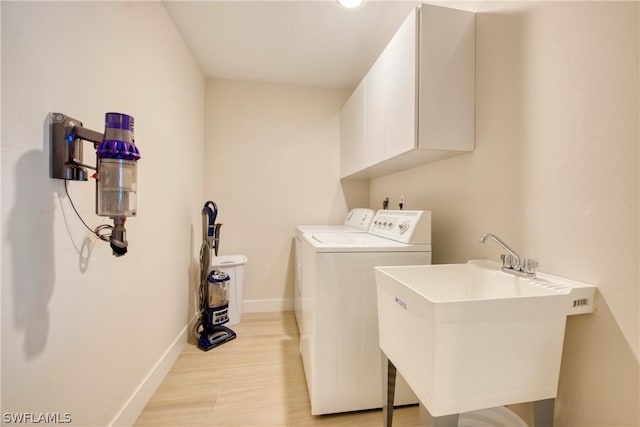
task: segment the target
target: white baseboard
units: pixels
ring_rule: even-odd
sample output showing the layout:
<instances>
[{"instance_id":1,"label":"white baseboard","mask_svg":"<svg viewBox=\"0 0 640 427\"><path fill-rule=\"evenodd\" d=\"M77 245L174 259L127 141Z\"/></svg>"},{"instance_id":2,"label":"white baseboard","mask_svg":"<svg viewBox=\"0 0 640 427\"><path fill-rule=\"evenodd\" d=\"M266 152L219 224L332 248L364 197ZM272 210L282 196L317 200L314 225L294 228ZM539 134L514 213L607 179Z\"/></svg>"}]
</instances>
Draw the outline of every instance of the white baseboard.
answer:
<instances>
[{"instance_id":1,"label":"white baseboard","mask_svg":"<svg viewBox=\"0 0 640 427\"><path fill-rule=\"evenodd\" d=\"M274 299L252 300L243 300L243 312L246 313L275 312L284 311L292 311L294 308L294 300L291 298L284 299Z\"/></svg>"},{"instance_id":2,"label":"white baseboard","mask_svg":"<svg viewBox=\"0 0 640 427\"><path fill-rule=\"evenodd\" d=\"M109 426L129 426L133 425L149 400L183 350L188 336L193 326L194 318L178 335L153 367L118 413L109 424Z\"/></svg>"}]
</instances>

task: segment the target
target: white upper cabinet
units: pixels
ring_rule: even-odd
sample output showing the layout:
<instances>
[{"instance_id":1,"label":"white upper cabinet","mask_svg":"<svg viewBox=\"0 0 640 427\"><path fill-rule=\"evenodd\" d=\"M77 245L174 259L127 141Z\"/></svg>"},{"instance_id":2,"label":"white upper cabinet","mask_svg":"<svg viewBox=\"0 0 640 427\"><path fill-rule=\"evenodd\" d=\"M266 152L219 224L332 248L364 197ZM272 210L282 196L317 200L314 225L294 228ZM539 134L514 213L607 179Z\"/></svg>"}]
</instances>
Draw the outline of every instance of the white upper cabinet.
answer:
<instances>
[{"instance_id":1,"label":"white upper cabinet","mask_svg":"<svg viewBox=\"0 0 640 427\"><path fill-rule=\"evenodd\" d=\"M343 108L341 116L341 177L346 178L371 178L448 157L473 151L474 145L475 105L475 15L470 12L424 4L414 10L406 19Z\"/></svg>"},{"instance_id":2,"label":"white upper cabinet","mask_svg":"<svg viewBox=\"0 0 640 427\"><path fill-rule=\"evenodd\" d=\"M385 114L386 131L385 136L385 159L389 159L416 147L416 58L417 41L416 34L416 11L414 10L406 19L387 46L384 52L386 64L386 85L388 96Z\"/></svg>"},{"instance_id":3,"label":"white upper cabinet","mask_svg":"<svg viewBox=\"0 0 640 427\"><path fill-rule=\"evenodd\" d=\"M387 82L387 51L385 50L373 65L365 77L366 83L364 114L364 148L365 152L364 167L383 161L385 152L385 120L387 105L389 100Z\"/></svg>"},{"instance_id":4,"label":"white upper cabinet","mask_svg":"<svg viewBox=\"0 0 640 427\"><path fill-rule=\"evenodd\" d=\"M364 141L364 124L365 93L366 79L363 79L346 102L342 108L340 126L340 172L341 176L347 176L355 173L365 168Z\"/></svg>"}]
</instances>

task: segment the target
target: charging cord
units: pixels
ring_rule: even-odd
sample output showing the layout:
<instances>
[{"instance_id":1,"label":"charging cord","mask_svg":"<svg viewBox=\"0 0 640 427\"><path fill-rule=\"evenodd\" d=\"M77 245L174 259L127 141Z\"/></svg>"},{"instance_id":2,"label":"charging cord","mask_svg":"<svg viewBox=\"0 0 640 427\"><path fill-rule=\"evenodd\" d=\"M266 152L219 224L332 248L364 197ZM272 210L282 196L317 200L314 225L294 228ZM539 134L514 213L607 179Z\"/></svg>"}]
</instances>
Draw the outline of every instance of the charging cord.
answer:
<instances>
[{"instance_id":1,"label":"charging cord","mask_svg":"<svg viewBox=\"0 0 640 427\"><path fill-rule=\"evenodd\" d=\"M110 242L111 233L113 229L113 226L109 224L103 224L98 226L92 230L86 223L81 216L77 210L69 193L68 188L68 180L64 179L64 184L65 192L73 210L76 214L82 223L89 232L99 239L106 242Z\"/></svg>"},{"instance_id":2,"label":"charging cord","mask_svg":"<svg viewBox=\"0 0 640 427\"><path fill-rule=\"evenodd\" d=\"M200 266L200 280L198 296L199 296L199 305L198 309L199 315L195 323L192 331L196 341L199 339L201 332L201 327L204 331L204 324L206 313L205 307L207 303L208 293L208 275L209 271L208 267L210 263L210 254L211 248L206 239L204 239L201 247L199 256Z\"/></svg>"}]
</instances>

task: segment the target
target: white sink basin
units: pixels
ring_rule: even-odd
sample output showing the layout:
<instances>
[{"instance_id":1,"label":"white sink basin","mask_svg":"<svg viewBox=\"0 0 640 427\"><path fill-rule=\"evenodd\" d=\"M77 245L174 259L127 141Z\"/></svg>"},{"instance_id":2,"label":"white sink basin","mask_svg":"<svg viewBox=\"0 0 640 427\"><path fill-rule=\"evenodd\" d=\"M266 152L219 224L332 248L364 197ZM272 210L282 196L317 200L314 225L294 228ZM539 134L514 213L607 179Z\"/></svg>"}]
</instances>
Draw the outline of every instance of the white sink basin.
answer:
<instances>
[{"instance_id":1,"label":"white sink basin","mask_svg":"<svg viewBox=\"0 0 640 427\"><path fill-rule=\"evenodd\" d=\"M535 279L520 277L501 271L499 264L489 261L471 261L466 264L376 267L379 321L380 347L409 384L420 400L434 417L515 403L548 399L556 396L566 319L566 315L592 312L595 287L578 282L542 274Z\"/></svg>"}]
</instances>

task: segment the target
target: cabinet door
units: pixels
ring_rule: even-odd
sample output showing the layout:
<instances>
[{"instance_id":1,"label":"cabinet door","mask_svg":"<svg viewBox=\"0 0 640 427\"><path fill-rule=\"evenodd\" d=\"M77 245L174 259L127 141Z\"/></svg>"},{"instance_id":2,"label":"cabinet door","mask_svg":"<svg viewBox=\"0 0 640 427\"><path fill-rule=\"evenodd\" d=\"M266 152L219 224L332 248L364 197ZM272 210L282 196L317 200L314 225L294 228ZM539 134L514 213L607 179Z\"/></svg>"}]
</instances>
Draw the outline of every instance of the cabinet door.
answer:
<instances>
[{"instance_id":1,"label":"cabinet door","mask_svg":"<svg viewBox=\"0 0 640 427\"><path fill-rule=\"evenodd\" d=\"M421 11L419 97L419 144L420 148L464 152L473 151L475 130L475 15L469 12L423 4Z\"/></svg>"},{"instance_id":2,"label":"cabinet door","mask_svg":"<svg viewBox=\"0 0 640 427\"><path fill-rule=\"evenodd\" d=\"M388 83L387 69L389 64L387 58L387 50L385 49L368 72L366 76L365 116L364 161L365 167L374 165L384 160L385 133L388 98Z\"/></svg>"},{"instance_id":3,"label":"cabinet door","mask_svg":"<svg viewBox=\"0 0 640 427\"><path fill-rule=\"evenodd\" d=\"M364 78L344 105L341 112L340 129L340 173L341 177L345 177L364 168L364 141L365 111L365 94L366 80Z\"/></svg>"},{"instance_id":4,"label":"cabinet door","mask_svg":"<svg viewBox=\"0 0 640 427\"><path fill-rule=\"evenodd\" d=\"M417 54L416 13L414 9L411 14L407 17L388 45L385 51L386 58L385 77L387 97L385 117L384 150L384 158L388 159L413 149L417 146L416 110L417 94L417 69L416 58Z\"/></svg>"}]
</instances>

